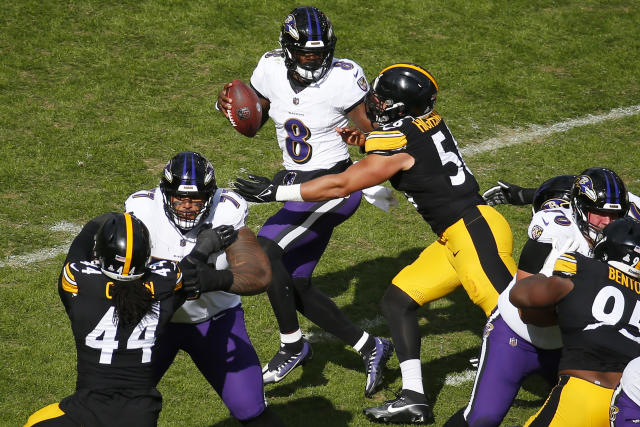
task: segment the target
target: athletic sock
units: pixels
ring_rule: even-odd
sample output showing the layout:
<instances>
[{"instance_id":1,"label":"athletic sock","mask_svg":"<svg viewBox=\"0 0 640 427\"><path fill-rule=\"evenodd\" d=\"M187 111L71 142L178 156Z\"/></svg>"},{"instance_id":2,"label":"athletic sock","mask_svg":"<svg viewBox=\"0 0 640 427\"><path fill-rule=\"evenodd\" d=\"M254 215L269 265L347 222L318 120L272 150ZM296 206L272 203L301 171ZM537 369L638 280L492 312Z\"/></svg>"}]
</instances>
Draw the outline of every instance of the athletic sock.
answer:
<instances>
[{"instance_id":1,"label":"athletic sock","mask_svg":"<svg viewBox=\"0 0 640 427\"><path fill-rule=\"evenodd\" d=\"M421 364L420 359L409 359L400 363L400 366L402 377L403 390L410 390L420 394L424 395L424 390L422 381Z\"/></svg>"}]
</instances>

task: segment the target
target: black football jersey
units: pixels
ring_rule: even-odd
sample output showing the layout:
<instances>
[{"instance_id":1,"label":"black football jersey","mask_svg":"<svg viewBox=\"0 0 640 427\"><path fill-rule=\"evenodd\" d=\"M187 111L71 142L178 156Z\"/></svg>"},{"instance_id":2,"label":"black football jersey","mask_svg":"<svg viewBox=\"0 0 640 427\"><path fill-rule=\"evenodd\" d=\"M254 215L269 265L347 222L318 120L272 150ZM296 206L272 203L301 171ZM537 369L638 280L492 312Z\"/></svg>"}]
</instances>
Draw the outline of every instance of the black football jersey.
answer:
<instances>
[{"instance_id":1,"label":"black football jersey","mask_svg":"<svg viewBox=\"0 0 640 427\"><path fill-rule=\"evenodd\" d=\"M417 119L406 117L393 123L371 132L365 143L365 151L370 154L391 155L401 152L409 153L415 160L413 167L406 171L400 171L389 180L394 188L405 193L408 199L429 224L435 233L439 234L462 217L471 207L485 203L479 193L479 186L475 178L465 163L458 149L456 141L440 115L435 111L427 116Z\"/></svg>"},{"instance_id":2,"label":"black football jersey","mask_svg":"<svg viewBox=\"0 0 640 427\"><path fill-rule=\"evenodd\" d=\"M576 369L606 372L622 372L627 363L634 358L640 356L640 282L605 263L576 253L562 255L556 263L554 274L570 277L575 287L557 305L557 312L564 346L559 369Z\"/></svg>"},{"instance_id":3,"label":"black football jersey","mask_svg":"<svg viewBox=\"0 0 640 427\"><path fill-rule=\"evenodd\" d=\"M73 261L65 264L58 283L60 296L69 316L77 350L77 389L89 388L98 389L125 387L129 389L153 387L151 364L154 358L154 346L157 337L161 335L174 312L184 301L184 292L175 293L182 287L182 278L178 265L169 261L160 261L150 265L150 272L141 279L154 296L153 313L147 315L136 325L125 326L118 324L110 291L114 284L113 280L103 274L96 263L88 261Z\"/></svg>"}]
</instances>

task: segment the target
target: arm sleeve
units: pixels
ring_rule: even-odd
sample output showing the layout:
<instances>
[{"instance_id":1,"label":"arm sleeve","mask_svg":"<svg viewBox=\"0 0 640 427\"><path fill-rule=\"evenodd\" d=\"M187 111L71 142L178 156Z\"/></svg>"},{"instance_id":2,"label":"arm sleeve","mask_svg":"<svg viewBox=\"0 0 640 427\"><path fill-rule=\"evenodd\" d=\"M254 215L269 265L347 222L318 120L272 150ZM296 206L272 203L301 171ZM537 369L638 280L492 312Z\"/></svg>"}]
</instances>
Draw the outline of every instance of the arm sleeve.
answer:
<instances>
[{"instance_id":1,"label":"arm sleeve","mask_svg":"<svg viewBox=\"0 0 640 427\"><path fill-rule=\"evenodd\" d=\"M532 239L528 239L523 248L519 260L518 269L533 274L538 273L542 268L546 259L552 250L552 245L549 243L542 243Z\"/></svg>"}]
</instances>

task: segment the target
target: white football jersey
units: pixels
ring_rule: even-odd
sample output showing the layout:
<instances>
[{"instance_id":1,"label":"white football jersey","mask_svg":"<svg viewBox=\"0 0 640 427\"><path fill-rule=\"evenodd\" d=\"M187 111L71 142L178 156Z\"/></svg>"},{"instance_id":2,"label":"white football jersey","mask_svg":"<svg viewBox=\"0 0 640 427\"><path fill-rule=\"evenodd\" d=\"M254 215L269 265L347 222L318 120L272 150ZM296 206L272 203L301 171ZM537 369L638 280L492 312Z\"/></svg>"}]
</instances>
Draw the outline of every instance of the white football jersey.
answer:
<instances>
[{"instance_id":1,"label":"white football jersey","mask_svg":"<svg viewBox=\"0 0 640 427\"><path fill-rule=\"evenodd\" d=\"M630 361L624 369L620 382L621 387L627 395L636 405L640 406L640 356Z\"/></svg>"},{"instance_id":2,"label":"white football jersey","mask_svg":"<svg viewBox=\"0 0 640 427\"><path fill-rule=\"evenodd\" d=\"M349 157L347 146L336 132L334 127L343 127L348 125L347 110L363 100L369 89L369 85L362 69L358 64L348 59L333 59L332 66L326 75L318 82L312 83L297 94L292 88L287 76L287 72L281 50L268 52L262 56L251 77L251 85L263 96L270 101L269 115L275 125L279 145L283 153L283 165L285 169L296 170L304 170L327 169Z\"/></svg>"},{"instance_id":3,"label":"white football jersey","mask_svg":"<svg viewBox=\"0 0 640 427\"><path fill-rule=\"evenodd\" d=\"M539 211L533 216L528 229L528 237L539 242L551 244L558 248L568 246L574 251L586 256L591 256L591 248L575 222L572 210L568 208L558 208ZM508 286L500 295L498 301L498 308L501 315L509 327L521 337L539 348L546 349L556 349L562 347L561 333L557 326L547 327L542 327L526 324L521 320L517 309L509 300L509 294L515 283L515 276Z\"/></svg>"},{"instance_id":4,"label":"white football jersey","mask_svg":"<svg viewBox=\"0 0 640 427\"><path fill-rule=\"evenodd\" d=\"M183 234L168 217L164 212L163 197L160 187L147 191L139 191L129 196L125 203L125 211L131 213L141 220L149 229L151 244L151 256L155 258L179 261L191 252L196 242L198 231L203 224L211 224L214 228L221 225L231 225L238 229L244 226L248 213L248 206L246 201L234 192L222 188L217 189L212 199L212 205L208 216L197 226ZM203 293L197 300L188 300L174 314L172 321L182 323L197 323L207 320L221 311L238 305L241 301L238 295L220 291ZM209 262L215 265L216 269L220 270L229 268L224 250L210 256Z\"/></svg>"}]
</instances>

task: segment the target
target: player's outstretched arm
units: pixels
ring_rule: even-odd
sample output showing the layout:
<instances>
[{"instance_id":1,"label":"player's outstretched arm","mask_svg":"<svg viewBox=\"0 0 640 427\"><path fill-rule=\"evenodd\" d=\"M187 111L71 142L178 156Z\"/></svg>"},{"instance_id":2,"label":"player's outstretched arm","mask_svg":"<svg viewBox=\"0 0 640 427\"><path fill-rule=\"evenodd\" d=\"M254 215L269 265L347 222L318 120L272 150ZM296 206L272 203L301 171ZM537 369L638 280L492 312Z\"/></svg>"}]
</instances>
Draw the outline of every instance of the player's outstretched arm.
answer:
<instances>
[{"instance_id":1,"label":"player's outstretched arm","mask_svg":"<svg viewBox=\"0 0 640 427\"><path fill-rule=\"evenodd\" d=\"M536 188L521 187L517 185L509 183L505 181L499 180L497 186L492 187L483 193L483 197L489 206L493 206L501 204L524 205L532 203Z\"/></svg>"},{"instance_id":2,"label":"player's outstretched arm","mask_svg":"<svg viewBox=\"0 0 640 427\"><path fill-rule=\"evenodd\" d=\"M414 158L406 153L399 153L391 156L373 154L347 168L344 172L337 174L329 174L300 184L288 185L274 185L268 178L250 175L248 180L237 178L234 184L234 190L243 196L246 200L258 203L276 201L319 201L345 197L356 191L371 187L382 183L401 170L409 169L414 163Z\"/></svg>"}]
</instances>

